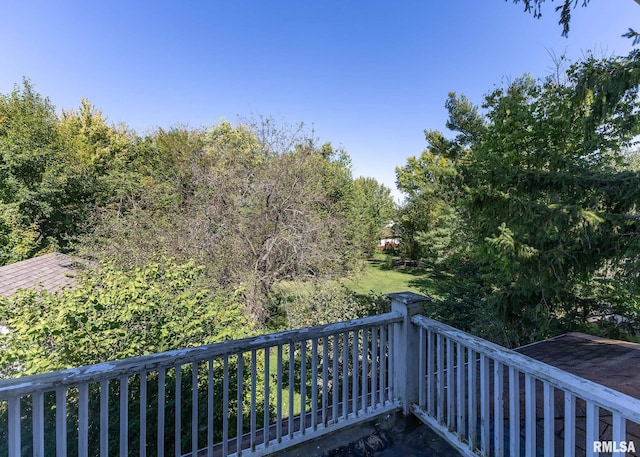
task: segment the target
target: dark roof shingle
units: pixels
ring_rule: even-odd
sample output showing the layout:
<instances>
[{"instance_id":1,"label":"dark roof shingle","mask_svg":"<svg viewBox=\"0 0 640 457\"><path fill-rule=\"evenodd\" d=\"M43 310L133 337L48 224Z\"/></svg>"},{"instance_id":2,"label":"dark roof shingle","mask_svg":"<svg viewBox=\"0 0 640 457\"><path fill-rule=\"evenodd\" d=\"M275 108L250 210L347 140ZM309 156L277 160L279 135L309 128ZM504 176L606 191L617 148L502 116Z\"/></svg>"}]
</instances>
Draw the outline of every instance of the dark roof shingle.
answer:
<instances>
[{"instance_id":1,"label":"dark roof shingle","mask_svg":"<svg viewBox=\"0 0 640 457\"><path fill-rule=\"evenodd\" d=\"M80 264L78 259L59 253L52 253L11 264L0 267L0 295L7 297L11 296L20 289L44 289L48 291L55 291L60 289L65 286L72 284L73 279L79 268Z\"/></svg>"}]
</instances>

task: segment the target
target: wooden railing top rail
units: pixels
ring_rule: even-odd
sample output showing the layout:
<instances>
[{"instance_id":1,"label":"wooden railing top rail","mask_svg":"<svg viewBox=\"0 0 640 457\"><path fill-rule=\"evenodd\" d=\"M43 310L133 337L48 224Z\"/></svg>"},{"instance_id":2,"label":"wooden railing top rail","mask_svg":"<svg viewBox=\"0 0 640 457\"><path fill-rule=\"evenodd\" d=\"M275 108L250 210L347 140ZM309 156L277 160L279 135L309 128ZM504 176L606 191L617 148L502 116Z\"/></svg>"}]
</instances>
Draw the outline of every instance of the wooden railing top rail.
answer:
<instances>
[{"instance_id":1,"label":"wooden railing top rail","mask_svg":"<svg viewBox=\"0 0 640 457\"><path fill-rule=\"evenodd\" d=\"M432 330L454 341L462 344L481 354L488 356L494 360L515 368L520 371L534 376L534 377L586 400L592 401L599 406L608 410L622 414L625 418L640 424L640 400L584 378L575 375L522 354L474 336L452 327L421 315L412 317L412 322L428 330Z\"/></svg>"},{"instance_id":2,"label":"wooden railing top rail","mask_svg":"<svg viewBox=\"0 0 640 457\"><path fill-rule=\"evenodd\" d=\"M225 356L267 347L292 343L329 336L347 331L354 331L369 327L402 322L402 316L394 311L384 314L347 321L299 329L189 348L107 362L48 373L33 375L0 381L0 401L33 393L51 391L61 387L66 387L149 371L169 368L181 365Z\"/></svg>"}]
</instances>

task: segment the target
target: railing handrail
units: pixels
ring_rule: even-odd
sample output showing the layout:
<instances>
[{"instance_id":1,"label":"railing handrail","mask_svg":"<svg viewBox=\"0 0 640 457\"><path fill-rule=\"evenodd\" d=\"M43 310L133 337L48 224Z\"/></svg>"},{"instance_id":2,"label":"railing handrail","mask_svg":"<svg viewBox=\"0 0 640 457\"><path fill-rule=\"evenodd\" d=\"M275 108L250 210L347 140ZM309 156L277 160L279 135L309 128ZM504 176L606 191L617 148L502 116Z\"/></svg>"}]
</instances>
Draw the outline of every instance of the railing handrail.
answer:
<instances>
[{"instance_id":1,"label":"railing handrail","mask_svg":"<svg viewBox=\"0 0 640 457\"><path fill-rule=\"evenodd\" d=\"M74 368L4 380L0 380L0 402L27 394L51 391L59 388L117 378L121 376L169 368L199 361L206 360L272 346L288 344L327 336L346 331L354 331L369 327L402 322L402 316L396 312L389 312L383 314L341 322L274 333L183 349L169 351Z\"/></svg>"},{"instance_id":2,"label":"railing handrail","mask_svg":"<svg viewBox=\"0 0 640 457\"><path fill-rule=\"evenodd\" d=\"M640 400L587 379L578 376L520 353L479 338L447 325L421 315L412 317L412 322L428 330L433 330L452 340L465 345L477 353L486 355L494 360L515 368L521 372L532 375L536 378L586 400L592 401L599 406L613 412L619 413L628 419L640 424Z\"/></svg>"}]
</instances>

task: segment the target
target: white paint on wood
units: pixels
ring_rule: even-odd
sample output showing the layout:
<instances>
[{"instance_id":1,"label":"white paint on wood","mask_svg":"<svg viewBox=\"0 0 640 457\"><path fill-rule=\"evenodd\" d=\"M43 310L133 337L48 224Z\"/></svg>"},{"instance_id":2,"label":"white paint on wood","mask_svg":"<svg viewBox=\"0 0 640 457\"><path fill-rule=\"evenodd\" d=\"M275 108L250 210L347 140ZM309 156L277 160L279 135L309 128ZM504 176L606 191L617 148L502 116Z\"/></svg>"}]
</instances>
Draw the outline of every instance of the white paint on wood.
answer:
<instances>
[{"instance_id":1,"label":"white paint on wood","mask_svg":"<svg viewBox=\"0 0 640 457\"><path fill-rule=\"evenodd\" d=\"M570 392L577 397L595 401L599 406L620 414L636 423L640 423L640 399L635 398L567 372L524 355L471 335L420 315L412 318L413 322L422 327L436 331L446 337L463 344L467 347L473 347L477 352L485 354L491 358L508 366L512 366L525 373L529 373L537 379L548 383L561 390Z\"/></svg>"},{"instance_id":2,"label":"white paint on wood","mask_svg":"<svg viewBox=\"0 0 640 457\"><path fill-rule=\"evenodd\" d=\"M35 393L32 398L32 422L33 430L32 434L33 452L34 457L44 457L44 393Z\"/></svg>"},{"instance_id":3,"label":"white paint on wood","mask_svg":"<svg viewBox=\"0 0 640 457\"><path fill-rule=\"evenodd\" d=\"M599 407L592 401L588 400L586 403L586 442L584 443L586 451L586 457L594 457L599 454L594 449L593 443L600 440L599 431Z\"/></svg>"},{"instance_id":4,"label":"white paint on wood","mask_svg":"<svg viewBox=\"0 0 640 457\"><path fill-rule=\"evenodd\" d=\"M502 364L494 361L494 451L495 455L504 455L504 402L503 379L503 375L504 369Z\"/></svg>"},{"instance_id":5,"label":"white paint on wood","mask_svg":"<svg viewBox=\"0 0 640 457\"><path fill-rule=\"evenodd\" d=\"M84 383L79 386L78 411L78 455L81 457L88 457L88 403L89 399L88 394L88 384Z\"/></svg>"},{"instance_id":6,"label":"white paint on wood","mask_svg":"<svg viewBox=\"0 0 640 457\"><path fill-rule=\"evenodd\" d=\"M358 330L377 325L397 323L402 321L402 316L398 313L391 312L375 316L337 323L271 334L190 348L164 352L53 372L0 381L0 401L5 401L9 398L54 390L60 387L78 386L83 383L98 382L105 378L111 379L126 376L143 371L155 371L213 358L220 358L256 349L327 336L337 332Z\"/></svg>"},{"instance_id":7,"label":"white paint on wood","mask_svg":"<svg viewBox=\"0 0 640 457\"><path fill-rule=\"evenodd\" d=\"M509 366L509 412L510 432L509 437L510 451L510 455L515 456L520 454L520 373L514 368Z\"/></svg>"},{"instance_id":8,"label":"white paint on wood","mask_svg":"<svg viewBox=\"0 0 640 457\"><path fill-rule=\"evenodd\" d=\"M8 451L9 453L9 457L20 457L21 453L20 407L20 398L10 398L8 401L8 427L9 447Z\"/></svg>"},{"instance_id":9,"label":"white paint on wood","mask_svg":"<svg viewBox=\"0 0 640 457\"><path fill-rule=\"evenodd\" d=\"M565 391L564 398L565 424L564 429L564 457L573 457L575 454L576 445L575 441L576 421L576 410L575 397L570 393Z\"/></svg>"},{"instance_id":10,"label":"white paint on wood","mask_svg":"<svg viewBox=\"0 0 640 457\"><path fill-rule=\"evenodd\" d=\"M525 455L532 456L536 455L536 379L530 374L525 372Z\"/></svg>"},{"instance_id":11,"label":"white paint on wood","mask_svg":"<svg viewBox=\"0 0 640 457\"><path fill-rule=\"evenodd\" d=\"M456 388L457 392L457 427L456 432L460 440L461 439L466 439L466 405L465 398L466 385L465 380L466 374L465 353L465 349L463 345L459 344L457 347L457 361L456 374L457 384Z\"/></svg>"},{"instance_id":12,"label":"white paint on wood","mask_svg":"<svg viewBox=\"0 0 640 457\"><path fill-rule=\"evenodd\" d=\"M554 429L555 419L554 396L554 390L553 386L545 382L543 388L544 420L543 433L544 447L549 456L550 457L554 457L555 447L554 438L555 440Z\"/></svg>"},{"instance_id":13,"label":"white paint on wood","mask_svg":"<svg viewBox=\"0 0 640 457\"><path fill-rule=\"evenodd\" d=\"M60 388L56 390L56 457L67 457L67 409L66 388Z\"/></svg>"},{"instance_id":14,"label":"white paint on wood","mask_svg":"<svg viewBox=\"0 0 640 457\"><path fill-rule=\"evenodd\" d=\"M484 354L480 354L480 435L481 455L485 456L489 456L490 450L490 403L490 376L489 357Z\"/></svg>"}]
</instances>

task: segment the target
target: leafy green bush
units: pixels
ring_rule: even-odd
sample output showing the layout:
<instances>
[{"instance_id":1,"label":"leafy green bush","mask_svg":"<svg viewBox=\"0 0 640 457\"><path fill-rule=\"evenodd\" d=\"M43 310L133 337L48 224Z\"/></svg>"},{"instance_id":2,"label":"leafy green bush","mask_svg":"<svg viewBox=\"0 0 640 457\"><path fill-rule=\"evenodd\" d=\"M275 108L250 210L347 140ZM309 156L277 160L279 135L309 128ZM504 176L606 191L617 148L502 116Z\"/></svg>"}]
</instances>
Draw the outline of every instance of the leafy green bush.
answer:
<instances>
[{"instance_id":1,"label":"leafy green bush","mask_svg":"<svg viewBox=\"0 0 640 457\"><path fill-rule=\"evenodd\" d=\"M248 336L251 332L251 327L242 312L242 305L235 295L214 293L201 284L202 269L191 262L179 265L169 260L124 272L112 266L88 270L78 278L76 286L58 293L29 290L0 301L0 317L12 331L1 336L0 371L4 376L26 375L142 355Z\"/></svg>"}]
</instances>

